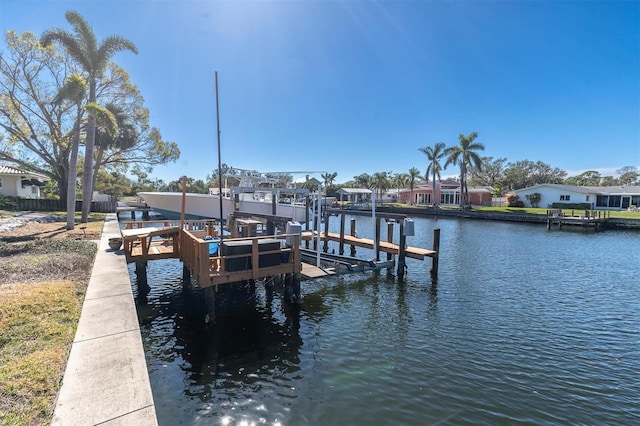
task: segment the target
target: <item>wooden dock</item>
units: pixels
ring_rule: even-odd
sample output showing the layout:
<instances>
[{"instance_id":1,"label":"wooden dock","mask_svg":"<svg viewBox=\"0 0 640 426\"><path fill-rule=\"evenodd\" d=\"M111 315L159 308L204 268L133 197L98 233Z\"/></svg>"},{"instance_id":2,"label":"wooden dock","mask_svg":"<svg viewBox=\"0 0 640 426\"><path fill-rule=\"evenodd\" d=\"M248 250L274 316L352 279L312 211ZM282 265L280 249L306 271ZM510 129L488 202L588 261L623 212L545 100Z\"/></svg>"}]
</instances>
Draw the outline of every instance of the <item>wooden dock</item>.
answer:
<instances>
[{"instance_id":1,"label":"wooden dock","mask_svg":"<svg viewBox=\"0 0 640 426\"><path fill-rule=\"evenodd\" d=\"M551 209L547 211L547 229L551 229L554 225L561 229L565 226L580 227L586 230L598 230L602 229L610 217L609 212L585 210L584 214L576 215L574 210L568 213L560 209Z\"/></svg>"},{"instance_id":2,"label":"wooden dock","mask_svg":"<svg viewBox=\"0 0 640 426\"><path fill-rule=\"evenodd\" d=\"M342 238L343 243L349 245L374 250L374 240L348 235L344 235ZM405 249L406 256L414 259L423 260L427 257L435 257L438 251L408 246ZM377 247L382 252L394 255L400 255L400 245L380 240ZM326 241L341 242L341 234L320 232L320 241ZM302 231L302 241L310 241L317 238L317 231Z\"/></svg>"}]
</instances>

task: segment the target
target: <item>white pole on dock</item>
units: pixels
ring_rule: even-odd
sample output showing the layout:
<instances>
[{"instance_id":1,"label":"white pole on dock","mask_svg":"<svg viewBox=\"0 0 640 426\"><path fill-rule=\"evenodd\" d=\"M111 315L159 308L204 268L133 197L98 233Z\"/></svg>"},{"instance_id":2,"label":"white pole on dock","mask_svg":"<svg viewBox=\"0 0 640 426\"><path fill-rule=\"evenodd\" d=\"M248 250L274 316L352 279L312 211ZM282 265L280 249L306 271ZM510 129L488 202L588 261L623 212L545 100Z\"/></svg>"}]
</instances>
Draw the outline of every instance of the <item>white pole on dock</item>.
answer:
<instances>
[{"instance_id":1,"label":"white pole on dock","mask_svg":"<svg viewBox=\"0 0 640 426\"><path fill-rule=\"evenodd\" d=\"M375 193L373 189L372 192L372 218L374 229L375 230L377 225L376 222L375 198ZM375 232L374 231L373 246L374 256L374 260L378 260L377 257L377 236L375 236Z\"/></svg>"},{"instance_id":2,"label":"white pole on dock","mask_svg":"<svg viewBox=\"0 0 640 426\"><path fill-rule=\"evenodd\" d=\"M316 225L317 233L317 246L316 244L317 251L316 255L317 267L320 268L320 236L321 214L321 185L319 182L318 187L317 204L317 227Z\"/></svg>"}]
</instances>

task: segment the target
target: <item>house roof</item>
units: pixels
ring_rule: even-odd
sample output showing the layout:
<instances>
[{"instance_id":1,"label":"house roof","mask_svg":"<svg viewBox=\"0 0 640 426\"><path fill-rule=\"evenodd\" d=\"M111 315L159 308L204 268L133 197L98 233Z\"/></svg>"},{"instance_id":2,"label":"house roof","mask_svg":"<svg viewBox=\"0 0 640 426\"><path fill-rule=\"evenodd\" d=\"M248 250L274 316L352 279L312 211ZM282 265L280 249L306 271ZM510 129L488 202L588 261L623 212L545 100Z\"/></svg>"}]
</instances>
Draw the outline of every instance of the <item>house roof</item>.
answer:
<instances>
[{"instance_id":1,"label":"house roof","mask_svg":"<svg viewBox=\"0 0 640 426\"><path fill-rule=\"evenodd\" d=\"M48 180L48 178L41 174L27 171L4 165L0 165L0 175L25 175L29 177L35 177Z\"/></svg>"},{"instance_id":2,"label":"house roof","mask_svg":"<svg viewBox=\"0 0 640 426\"><path fill-rule=\"evenodd\" d=\"M373 190L361 188L342 188L336 192L339 192L337 193L352 194L371 194Z\"/></svg>"},{"instance_id":3,"label":"house roof","mask_svg":"<svg viewBox=\"0 0 640 426\"><path fill-rule=\"evenodd\" d=\"M628 194L640 194L640 186L627 185L621 186L578 186L559 184L539 184L529 187L515 190L516 193L534 190L540 188L551 188L586 194L605 195Z\"/></svg>"}]
</instances>

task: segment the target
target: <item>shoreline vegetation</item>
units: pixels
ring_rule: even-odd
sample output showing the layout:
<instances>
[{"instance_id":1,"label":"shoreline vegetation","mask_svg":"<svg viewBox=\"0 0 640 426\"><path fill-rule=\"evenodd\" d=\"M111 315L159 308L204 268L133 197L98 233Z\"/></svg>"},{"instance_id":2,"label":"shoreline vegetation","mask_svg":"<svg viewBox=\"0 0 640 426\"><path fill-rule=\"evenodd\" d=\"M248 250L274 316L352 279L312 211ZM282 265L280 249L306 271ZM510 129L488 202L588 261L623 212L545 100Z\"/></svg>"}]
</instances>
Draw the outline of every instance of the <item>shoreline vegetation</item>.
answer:
<instances>
[{"instance_id":1,"label":"shoreline vegetation","mask_svg":"<svg viewBox=\"0 0 640 426\"><path fill-rule=\"evenodd\" d=\"M50 423L71 346L79 319L97 248L95 240L101 237L105 214L92 213L87 224L77 224L73 230L66 230L66 214L62 212L36 213L34 219L27 220L0 233L0 425L46 425ZM11 220L16 212L0 212L0 218Z\"/></svg>"},{"instance_id":2,"label":"shoreline vegetation","mask_svg":"<svg viewBox=\"0 0 640 426\"><path fill-rule=\"evenodd\" d=\"M69 351L74 337L97 248L95 241L101 237L105 213L92 213L87 224L77 223L73 230L66 230L65 212L37 213L42 219L31 219L14 228L0 232L0 339L0 425L40 425L49 424L64 372ZM540 223L546 219L547 208L478 207L462 210L458 208L413 206L386 203L376 207L382 211L401 213L413 216L436 216L486 219L489 214L493 220L507 220L523 216L538 217ZM627 221L640 230L640 212L610 211L611 219ZM17 217L18 212L0 211L0 218ZM576 216L582 211L575 210Z\"/></svg>"}]
</instances>

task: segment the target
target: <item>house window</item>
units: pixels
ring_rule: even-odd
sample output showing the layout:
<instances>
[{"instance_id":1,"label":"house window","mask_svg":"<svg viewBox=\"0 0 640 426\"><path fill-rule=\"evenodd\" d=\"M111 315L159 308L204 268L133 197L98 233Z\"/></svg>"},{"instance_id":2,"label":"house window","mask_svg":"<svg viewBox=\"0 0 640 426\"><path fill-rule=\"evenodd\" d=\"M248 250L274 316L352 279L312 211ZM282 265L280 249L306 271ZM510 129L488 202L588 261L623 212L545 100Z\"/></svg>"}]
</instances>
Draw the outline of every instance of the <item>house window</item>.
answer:
<instances>
[{"instance_id":1,"label":"house window","mask_svg":"<svg viewBox=\"0 0 640 426\"><path fill-rule=\"evenodd\" d=\"M2 182L2 178L0 176L0 188L4 187L3 186Z\"/></svg>"},{"instance_id":2,"label":"house window","mask_svg":"<svg viewBox=\"0 0 640 426\"><path fill-rule=\"evenodd\" d=\"M588 202L589 200L589 195L586 195L586 200L584 200Z\"/></svg>"},{"instance_id":3,"label":"house window","mask_svg":"<svg viewBox=\"0 0 640 426\"><path fill-rule=\"evenodd\" d=\"M570 195L560 195L560 201L570 201Z\"/></svg>"},{"instance_id":4,"label":"house window","mask_svg":"<svg viewBox=\"0 0 640 426\"><path fill-rule=\"evenodd\" d=\"M34 185L32 185L31 190L32 194L36 195L38 192L38 187Z\"/></svg>"}]
</instances>

